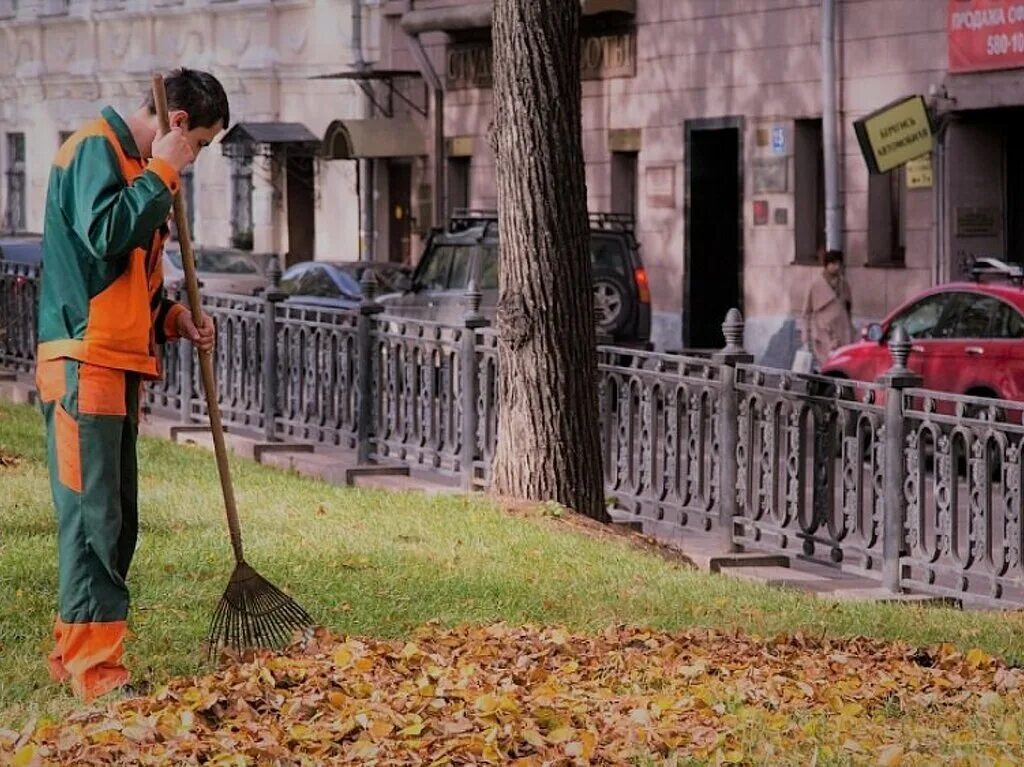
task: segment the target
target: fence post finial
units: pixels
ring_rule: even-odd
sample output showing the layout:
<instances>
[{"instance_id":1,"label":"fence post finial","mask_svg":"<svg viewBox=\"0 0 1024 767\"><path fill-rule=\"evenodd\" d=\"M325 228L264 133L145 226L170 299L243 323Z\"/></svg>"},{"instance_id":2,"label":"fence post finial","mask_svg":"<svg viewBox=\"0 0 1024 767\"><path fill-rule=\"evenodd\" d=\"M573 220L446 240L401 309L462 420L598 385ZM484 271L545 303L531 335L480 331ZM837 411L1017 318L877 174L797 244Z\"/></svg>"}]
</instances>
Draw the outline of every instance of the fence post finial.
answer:
<instances>
[{"instance_id":1,"label":"fence post finial","mask_svg":"<svg viewBox=\"0 0 1024 767\"><path fill-rule=\"evenodd\" d=\"M723 335L726 341L726 345L722 352L726 354L744 354L744 337L745 325L743 317L738 308L733 307L728 312L722 326Z\"/></svg>"}]
</instances>

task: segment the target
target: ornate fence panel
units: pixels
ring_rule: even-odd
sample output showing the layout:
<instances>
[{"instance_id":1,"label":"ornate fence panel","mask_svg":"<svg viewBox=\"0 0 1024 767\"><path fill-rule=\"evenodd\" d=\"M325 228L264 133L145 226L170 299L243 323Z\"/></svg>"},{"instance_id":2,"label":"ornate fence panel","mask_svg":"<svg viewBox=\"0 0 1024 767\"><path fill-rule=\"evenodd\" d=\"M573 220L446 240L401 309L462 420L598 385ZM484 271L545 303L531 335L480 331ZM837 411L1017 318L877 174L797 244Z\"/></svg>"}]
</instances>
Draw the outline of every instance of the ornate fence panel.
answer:
<instances>
[{"instance_id":1,"label":"ornate fence panel","mask_svg":"<svg viewBox=\"0 0 1024 767\"><path fill-rule=\"evenodd\" d=\"M9 370L27 372L34 368L37 340L37 315L40 280L39 267L0 261L0 367Z\"/></svg>"},{"instance_id":2,"label":"ornate fence panel","mask_svg":"<svg viewBox=\"0 0 1024 767\"><path fill-rule=\"evenodd\" d=\"M358 358L356 331L358 314L354 311L282 304L276 307L277 361L277 432L279 436L354 449L356 445L357 370Z\"/></svg>"},{"instance_id":3,"label":"ornate fence panel","mask_svg":"<svg viewBox=\"0 0 1024 767\"><path fill-rule=\"evenodd\" d=\"M375 374L374 410L375 440L372 456L381 459L397 459L414 466L433 469L454 476L462 470L461 461L460 346L465 328L447 326L436 323L379 315L373 338Z\"/></svg>"},{"instance_id":4,"label":"ornate fence panel","mask_svg":"<svg viewBox=\"0 0 1024 767\"><path fill-rule=\"evenodd\" d=\"M881 577L882 535L884 524L884 387L813 376L796 376L785 371L742 365L737 367L738 413L737 475L738 513L735 528L735 542L755 549L800 556L850 569L877 579Z\"/></svg>"},{"instance_id":5,"label":"ornate fence panel","mask_svg":"<svg viewBox=\"0 0 1024 767\"><path fill-rule=\"evenodd\" d=\"M497 442L499 388L497 338L497 331L490 327L477 330L476 361L478 388L476 401L477 413L477 458L473 467L473 486L484 487L490 484L492 466Z\"/></svg>"},{"instance_id":6,"label":"ornate fence panel","mask_svg":"<svg viewBox=\"0 0 1024 767\"><path fill-rule=\"evenodd\" d=\"M905 429L906 543L900 562L902 586L998 607L1024 603L1024 564L1022 560L1021 452L1024 447L1024 404L954 396L914 389L904 392Z\"/></svg>"},{"instance_id":7,"label":"ornate fence panel","mask_svg":"<svg viewBox=\"0 0 1024 767\"><path fill-rule=\"evenodd\" d=\"M264 319L262 298L230 294L210 294L202 295L202 309L212 317L216 327L216 342L214 364L220 408L224 425L249 429L261 429L263 424L262 395L262 338ZM190 418L204 420L208 417L198 364L182 366L177 344L164 346L162 360L165 367L165 381L148 386L147 403L155 409L180 409L182 396L186 398Z\"/></svg>"},{"instance_id":8,"label":"ornate fence panel","mask_svg":"<svg viewBox=\"0 0 1024 767\"><path fill-rule=\"evenodd\" d=\"M673 356L602 347L600 356L599 402L606 492L614 498L617 507L644 520L707 533L717 521L720 483L719 422L720 367L707 359Z\"/></svg>"},{"instance_id":9,"label":"ornate fence panel","mask_svg":"<svg viewBox=\"0 0 1024 767\"><path fill-rule=\"evenodd\" d=\"M145 387L145 402L148 408L166 415L182 413L183 397L187 397L187 393L194 391L191 381L186 381L186 371L182 368L179 344L170 344L160 348L160 361L161 377L153 381L147 381ZM191 404L185 406L191 415ZM187 350L191 353L190 345Z\"/></svg>"}]
</instances>

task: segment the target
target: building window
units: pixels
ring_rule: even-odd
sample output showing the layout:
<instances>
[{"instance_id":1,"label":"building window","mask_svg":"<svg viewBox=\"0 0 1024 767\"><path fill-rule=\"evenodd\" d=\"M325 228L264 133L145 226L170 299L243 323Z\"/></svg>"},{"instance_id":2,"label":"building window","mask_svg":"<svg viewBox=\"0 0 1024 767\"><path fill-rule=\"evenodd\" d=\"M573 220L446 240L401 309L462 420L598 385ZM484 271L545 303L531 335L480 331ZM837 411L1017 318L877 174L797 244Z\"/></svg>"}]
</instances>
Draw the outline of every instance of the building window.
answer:
<instances>
[{"instance_id":1,"label":"building window","mask_svg":"<svg viewBox=\"0 0 1024 767\"><path fill-rule=\"evenodd\" d=\"M471 159L467 157L450 157L448 161L448 209L450 215L460 209L465 209L469 207L471 198L470 185Z\"/></svg>"},{"instance_id":2,"label":"building window","mask_svg":"<svg viewBox=\"0 0 1024 767\"><path fill-rule=\"evenodd\" d=\"M638 152L611 152L611 212L629 214L636 217L637 213Z\"/></svg>"},{"instance_id":3,"label":"building window","mask_svg":"<svg viewBox=\"0 0 1024 767\"><path fill-rule=\"evenodd\" d=\"M70 4L69 0L42 0L39 11L40 15L65 15L68 13Z\"/></svg>"},{"instance_id":4,"label":"building window","mask_svg":"<svg viewBox=\"0 0 1024 767\"><path fill-rule=\"evenodd\" d=\"M818 262L817 254L825 245L825 192L822 123L820 118L795 120L794 141L794 196L795 262L802 264L814 264Z\"/></svg>"},{"instance_id":5,"label":"building window","mask_svg":"<svg viewBox=\"0 0 1024 767\"><path fill-rule=\"evenodd\" d=\"M904 169L901 167L884 174L870 174L868 189L868 245L867 264L876 266L903 265L905 258L905 210L906 202Z\"/></svg>"},{"instance_id":6,"label":"building window","mask_svg":"<svg viewBox=\"0 0 1024 767\"><path fill-rule=\"evenodd\" d=\"M232 245L237 248L250 251L253 247L253 218L252 214L253 192L252 156L233 158L233 163L231 180L232 198L231 221Z\"/></svg>"},{"instance_id":7,"label":"building window","mask_svg":"<svg viewBox=\"0 0 1024 767\"><path fill-rule=\"evenodd\" d=\"M7 133L7 146L6 195L6 204L4 220L4 229L11 232L25 231L26 227L26 169L25 160L26 154L24 133Z\"/></svg>"}]
</instances>

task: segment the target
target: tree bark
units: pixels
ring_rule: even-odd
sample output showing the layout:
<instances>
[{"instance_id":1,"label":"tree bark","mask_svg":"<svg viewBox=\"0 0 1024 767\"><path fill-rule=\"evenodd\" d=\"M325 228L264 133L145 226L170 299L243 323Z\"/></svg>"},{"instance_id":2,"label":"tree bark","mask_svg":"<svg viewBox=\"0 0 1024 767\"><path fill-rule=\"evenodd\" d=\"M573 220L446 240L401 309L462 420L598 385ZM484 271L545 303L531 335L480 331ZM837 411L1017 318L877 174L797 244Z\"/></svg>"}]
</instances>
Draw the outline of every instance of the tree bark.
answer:
<instances>
[{"instance_id":1,"label":"tree bark","mask_svg":"<svg viewBox=\"0 0 1024 767\"><path fill-rule=\"evenodd\" d=\"M493 138L496 149L500 238L500 281L497 326L501 392L497 451L494 464L494 488L501 494L533 500L551 500L606 522L597 400L597 360L584 167L581 136L580 0L495 0L493 20L495 121Z\"/></svg>"}]
</instances>

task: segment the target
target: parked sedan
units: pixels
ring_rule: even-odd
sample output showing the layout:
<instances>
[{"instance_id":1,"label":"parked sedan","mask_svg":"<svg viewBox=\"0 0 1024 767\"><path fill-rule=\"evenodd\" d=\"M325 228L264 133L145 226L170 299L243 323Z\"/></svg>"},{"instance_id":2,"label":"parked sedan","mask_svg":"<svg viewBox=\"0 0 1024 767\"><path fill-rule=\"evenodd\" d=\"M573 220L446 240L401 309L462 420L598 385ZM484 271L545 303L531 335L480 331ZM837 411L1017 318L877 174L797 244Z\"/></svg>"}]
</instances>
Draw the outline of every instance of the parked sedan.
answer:
<instances>
[{"instance_id":1,"label":"parked sedan","mask_svg":"<svg viewBox=\"0 0 1024 767\"><path fill-rule=\"evenodd\" d=\"M216 293L233 293L253 295L259 292L269 284L270 280L266 272L273 254L255 253L232 248L200 246L195 248L197 275L204 290ZM169 288L184 287L184 274L179 244L170 240L164 248L164 285Z\"/></svg>"},{"instance_id":2,"label":"parked sedan","mask_svg":"<svg viewBox=\"0 0 1024 767\"><path fill-rule=\"evenodd\" d=\"M20 235L10 235L0 238L0 260L18 264L37 265L41 264L43 253L41 235L33 234L24 234Z\"/></svg>"},{"instance_id":3,"label":"parked sedan","mask_svg":"<svg viewBox=\"0 0 1024 767\"><path fill-rule=\"evenodd\" d=\"M977 272L978 281L942 285L923 292L895 310L880 323L871 324L863 331L863 341L835 350L822 367L823 374L873 382L891 367L892 361L887 344L896 326L902 326L912 341L908 366L923 377L924 388L966 395L1024 401L1024 273L1017 269L1003 265L997 270L1013 278L995 283L981 281L986 271Z\"/></svg>"},{"instance_id":4,"label":"parked sedan","mask_svg":"<svg viewBox=\"0 0 1024 767\"><path fill-rule=\"evenodd\" d=\"M324 261L310 261L293 265L282 275L281 290L288 295L287 302L336 308L352 308L358 305L362 298L361 282L367 269L372 267L377 279L380 293L394 293L408 288L412 268L398 263L356 261L346 262Z\"/></svg>"}]
</instances>

